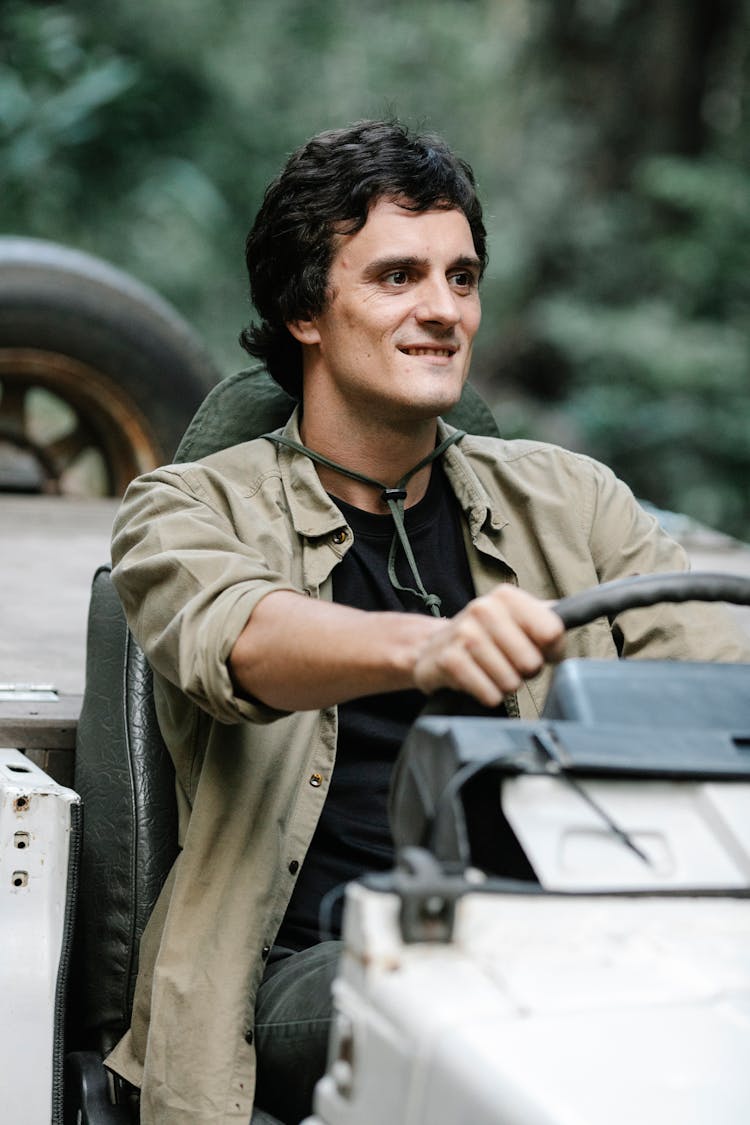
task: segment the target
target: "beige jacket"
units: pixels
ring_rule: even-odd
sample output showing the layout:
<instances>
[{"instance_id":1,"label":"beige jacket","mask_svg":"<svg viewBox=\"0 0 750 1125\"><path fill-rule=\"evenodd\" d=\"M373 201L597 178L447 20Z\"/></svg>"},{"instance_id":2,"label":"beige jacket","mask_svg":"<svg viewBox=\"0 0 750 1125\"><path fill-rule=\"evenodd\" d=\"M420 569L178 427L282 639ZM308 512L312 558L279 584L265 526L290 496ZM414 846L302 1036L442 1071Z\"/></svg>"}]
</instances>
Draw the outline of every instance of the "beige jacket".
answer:
<instances>
[{"instance_id":1,"label":"beige jacket","mask_svg":"<svg viewBox=\"0 0 750 1125\"><path fill-rule=\"evenodd\" d=\"M352 544L352 533L321 486L314 465L303 456L261 439L219 452L198 463L166 467L132 482L118 515L113 543L114 579L132 629L154 668L158 717L176 768L182 849L143 937L132 1027L110 1057L108 1064L142 1089L142 1125L248 1125L254 1088L253 1012L255 992L323 804L335 759L337 710L280 714L235 697L225 661L256 603L272 590L287 589L330 600L332 571ZM477 594L511 581L540 597L554 599L627 574L686 569L686 557L607 468L587 458L539 443L467 436L444 454L445 470L464 512L468 557ZM750 655L720 608L667 606L627 613L616 623L625 656L744 660ZM618 653L608 622L601 620L568 635L567 654L615 658ZM508 702L512 712L533 719L542 706L550 674L545 670ZM299 438L295 416L284 432Z\"/></svg>"}]
</instances>

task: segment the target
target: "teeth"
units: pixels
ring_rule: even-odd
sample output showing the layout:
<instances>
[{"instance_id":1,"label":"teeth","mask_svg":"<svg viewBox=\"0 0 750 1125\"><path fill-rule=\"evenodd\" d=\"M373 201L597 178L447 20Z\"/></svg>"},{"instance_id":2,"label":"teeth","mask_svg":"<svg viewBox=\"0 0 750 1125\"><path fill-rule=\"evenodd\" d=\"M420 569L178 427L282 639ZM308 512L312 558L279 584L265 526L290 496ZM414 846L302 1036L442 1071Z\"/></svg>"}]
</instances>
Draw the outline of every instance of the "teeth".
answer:
<instances>
[{"instance_id":1,"label":"teeth","mask_svg":"<svg viewBox=\"0 0 750 1125\"><path fill-rule=\"evenodd\" d=\"M453 354L451 350L447 349L432 348L426 347L410 347L403 350L409 355L419 356L420 355L429 355L449 357Z\"/></svg>"}]
</instances>

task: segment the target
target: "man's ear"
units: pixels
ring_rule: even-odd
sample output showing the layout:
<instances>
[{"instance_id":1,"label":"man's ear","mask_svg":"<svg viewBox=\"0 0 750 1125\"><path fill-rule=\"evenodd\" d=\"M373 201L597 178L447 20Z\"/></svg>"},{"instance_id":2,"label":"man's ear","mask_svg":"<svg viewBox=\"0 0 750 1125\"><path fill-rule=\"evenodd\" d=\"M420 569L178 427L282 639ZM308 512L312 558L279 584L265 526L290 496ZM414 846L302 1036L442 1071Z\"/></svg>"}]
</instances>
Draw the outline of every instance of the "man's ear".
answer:
<instances>
[{"instance_id":1,"label":"man's ear","mask_svg":"<svg viewBox=\"0 0 750 1125\"><path fill-rule=\"evenodd\" d=\"M299 342L304 345L313 345L320 342L320 335L318 329L316 320L295 320L297 321L287 322L286 326L291 335Z\"/></svg>"}]
</instances>

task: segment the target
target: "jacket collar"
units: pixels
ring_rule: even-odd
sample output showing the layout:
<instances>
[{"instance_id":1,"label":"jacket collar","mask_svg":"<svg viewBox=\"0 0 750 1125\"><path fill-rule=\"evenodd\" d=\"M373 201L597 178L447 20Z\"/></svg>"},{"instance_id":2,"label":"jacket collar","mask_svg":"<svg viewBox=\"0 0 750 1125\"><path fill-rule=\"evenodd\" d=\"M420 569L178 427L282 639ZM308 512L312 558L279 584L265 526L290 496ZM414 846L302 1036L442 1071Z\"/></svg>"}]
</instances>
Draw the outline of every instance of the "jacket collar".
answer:
<instances>
[{"instance_id":1,"label":"jacket collar","mask_svg":"<svg viewBox=\"0 0 750 1125\"><path fill-rule=\"evenodd\" d=\"M307 457L283 446L277 448L278 463L288 500L293 525L297 533L309 539L327 535L345 526L345 521L340 511L327 494L320 481L314 463ZM462 450L460 442L449 447L443 455L443 464L448 478L467 519L471 536L474 541L485 531L498 531L509 523L498 505L492 503L486 491ZM277 432L296 441L301 442L299 427L299 407L296 407L287 424ZM456 429L438 418L438 441L442 441Z\"/></svg>"},{"instance_id":2,"label":"jacket collar","mask_svg":"<svg viewBox=\"0 0 750 1125\"><path fill-rule=\"evenodd\" d=\"M459 442L446 450L443 456L443 465L454 492L467 518L471 536L474 542L483 531L499 531L509 523L498 503L493 503L462 448L463 443ZM439 441L454 431L453 427L438 418L438 437ZM467 440L471 442L471 435L467 435Z\"/></svg>"},{"instance_id":3,"label":"jacket collar","mask_svg":"<svg viewBox=\"0 0 750 1125\"><path fill-rule=\"evenodd\" d=\"M283 446L276 447L279 467L284 485L294 529L300 535L307 538L315 538L327 535L346 525L341 512L327 494L320 481L314 463L305 455ZM276 432L297 442L302 441L299 429L299 406L297 406L285 426Z\"/></svg>"}]
</instances>

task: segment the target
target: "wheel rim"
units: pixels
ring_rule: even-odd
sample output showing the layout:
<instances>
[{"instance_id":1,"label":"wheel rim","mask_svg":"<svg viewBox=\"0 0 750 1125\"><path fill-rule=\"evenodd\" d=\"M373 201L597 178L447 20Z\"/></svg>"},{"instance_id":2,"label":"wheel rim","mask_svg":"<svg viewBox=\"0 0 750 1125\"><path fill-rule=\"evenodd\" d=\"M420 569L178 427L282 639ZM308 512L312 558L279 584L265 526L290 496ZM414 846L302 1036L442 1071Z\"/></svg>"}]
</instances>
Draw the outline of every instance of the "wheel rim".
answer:
<instances>
[{"instance_id":1,"label":"wheel rim","mask_svg":"<svg viewBox=\"0 0 750 1125\"><path fill-rule=\"evenodd\" d=\"M27 348L0 348L0 491L44 492L50 494L85 496L121 495L130 480L164 461L164 453L146 418L135 404L107 374L66 355Z\"/></svg>"}]
</instances>

